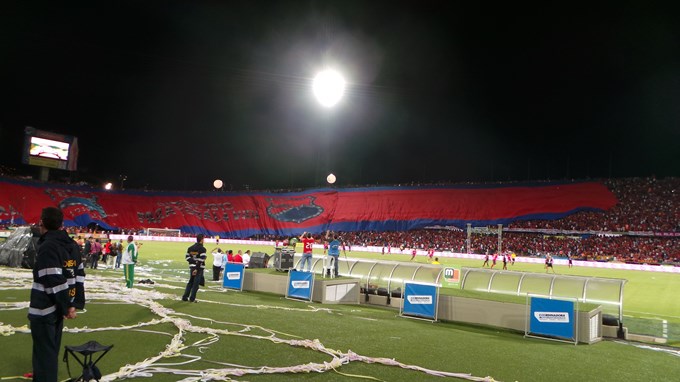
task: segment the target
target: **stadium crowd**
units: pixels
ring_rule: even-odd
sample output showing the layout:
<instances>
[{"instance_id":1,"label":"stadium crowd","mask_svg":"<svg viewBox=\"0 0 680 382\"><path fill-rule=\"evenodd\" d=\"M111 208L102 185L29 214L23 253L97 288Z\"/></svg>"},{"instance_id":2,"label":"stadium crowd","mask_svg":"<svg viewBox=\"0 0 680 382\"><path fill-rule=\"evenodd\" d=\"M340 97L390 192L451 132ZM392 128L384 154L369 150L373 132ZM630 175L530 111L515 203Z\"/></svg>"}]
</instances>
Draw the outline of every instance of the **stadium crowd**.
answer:
<instances>
[{"instance_id":1,"label":"stadium crowd","mask_svg":"<svg viewBox=\"0 0 680 382\"><path fill-rule=\"evenodd\" d=\"M544 256L549 254L557 258L570 256L574 259L604 261L617 261L633 263L657 264L666 263L680 263L680 237L624 236L607 234L601 235L584 234L580 235L549 235L541 233L502 232L502 251L515 253L520 256ZM405 232L342 232L343 239L352 245L384 247L387 253L407 253L409 249L426 250L432 248L439 251L448 251L462 253L467 253L467 234L463 231L422 229ZM470 253L481 254L488 252L495 253L498 249L498 236L494 234L472 234L470 240Z\"/></svg>"},{"instance_id":2,"label":"stadium crowd","mask_svg":"<svg viewBox=\"0 0 680 382\"><path fill-rule=\"evenodd\" d=\"M652 177L603 180L604 184L615 194L619 202L609 211L587 211L579 212L562 219L517 221L505 226L502 235L502 251L510 251L522 256L544 256L548 254L558 258L570 256L574 259L654 264L669 263L680 265L680 202L678 194L680 190L680 178L657 179ZM496 234L473 234L470 238L470 249L467 248L467 234L464 229L450 227L450 229L420 229L408 231L392 231L382 232L368 231L339 233L348 245L385 247L385 252L396 253L407 253L406 249L434 250L481 254L498 251L498 238ZM244 239L282 241L286 238L269 235L260 235ZM94 231L81 227L71 227L68 232L75 234ZM123 229L126 234L146 234L142 228ZM323 241L323 235L316 235L317 242ZM181 236L194 236L183 232Z\"/></svg>"},{"instance_id":3,"label":"stadium crowd","mask_svg":"<svg viewBox=\"0 0 680 382\"><path fill-rule=\"evenodd\" d=\"M549 229L587 231L602 231L627 232L631 231L644 232L680 232L680 178L669 178L659 179L651 178L629 178L604 180L603 182L616 196L620 203L607 212L582 212L557 220L544 220L518 221L509 225L510 228Z\"/></svg>"}]
</instances>

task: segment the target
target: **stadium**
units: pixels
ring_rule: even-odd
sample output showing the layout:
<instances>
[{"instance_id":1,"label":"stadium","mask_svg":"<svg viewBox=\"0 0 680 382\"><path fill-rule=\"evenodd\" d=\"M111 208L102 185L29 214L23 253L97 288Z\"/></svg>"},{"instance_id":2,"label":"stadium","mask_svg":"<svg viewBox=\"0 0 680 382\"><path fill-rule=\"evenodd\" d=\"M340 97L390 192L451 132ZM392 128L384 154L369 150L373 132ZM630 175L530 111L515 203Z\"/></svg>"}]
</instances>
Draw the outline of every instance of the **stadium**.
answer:
<instances>
[{"instance_id":1,"label":"stadium","mask_svg":"<svg viewBox=\"0 0 680 382\"><path fill-rule=\"evenodd\" d=\"M598 2L584 7L577 4L387 0L138 1L45 3L6 0L0 9L0 214L0 381L404 381L677 381L680 374L680 177L680 124L678 78L680 28L673 5Z\"/></svg>"},{"instance_id":2,"label":"stadium","mask_svg":"<svg viewBox=\"0 0 680 382\"><path fill-rule=\"evenodd\" d=\"M678 187L678 179L629 179L564 183L358 188L269 194L255 192L199 194L112 192L83 187L3 178L0 202L5 211L16 211L13 223L19 227L39 218L39 205L59 204L65 211L65 226L74 237L92 237L115 242L131 233L141 245L136 286L126 289L121 270L100 259L98 269L87 269L87 309L65 329L63 344L78 345L92 340L115 347L97 364L106 380L149 376L155 380L252 380L287 379L341 380L366 377L381 380L439 380L442 376L472 380L541 380L547 377L539 359L549 357L554 380L671 380L677 371L680 316L673 292L678 285L678 250L677 227L673 228L678 206L674 198L662 200ZM276 271L274 257L265 268L247 268L241 289L225 288L221 281L207 281L197 296L198 304L188 304L179 299L188 275L183 255L197 233L207 233L206 247L258 252L273 256L277 247L307 230L315 234L313 273L317 291L308 299L286 298L287 269ZM3 378L30 371L30 360L18 355L30 353L25 316L31 275L23 269L2 267L3 346L16 350L16 355L2 362ZM595 330L586 315L577 334L565 344L547 340L555 336L526 337L527 294L567 298L569 288L576 290L577 312L597 312ZM451 205L464 194L470 200L488 197L513 200L502 194L519 189L529 198L513 198L530 217L506 215L501 221L454 216L404 220L409 211L399 210L403 191L412 210L424 213L436 194L443 198L456 191L445 204ZM393 291L409 280L437 285L439 306L436 317L411 317L403 311L403 294ZM336 194L334 202L361 194L363 200L375 194L390 205L392 214L371 222L360 216L330 215L326 193ZM340 262L338 279L323 278L323 241L326 230L341 232L346 246ZM656 186L649 196L669 206L666 217L640 210L631 215L652 232L623 219L640 194L620 191L647 187ZM536 208L544 191L554 200L556 189L570 188L560 203L567 212L550 218ZM495 252L515 251L517 261L506 270L481 268L486 251ZM556 256L556 274L568 282L551 281L549 290L531 280L531 275L546 277L543 260L546 253ZM587 291L572 282L579 277L596 286L598 280L624 280L617 293ZM446 267L465 271L466 286L445 287L441 273ZM14 204L20 194L36 201L35 207L17 211ZM325 296L333 283L351 285L337 298ZM604 231L599 228L617 223L633 228L629 231ZM522 274L522 293L507 293L518 284L508 279ZM380 216L381 211L363 205L358 211L369 216ZM568 267L564 250L573 251L573 267ZM8 260L8 240L0 251L0 259ZM648 248L664 248L664 252L640 251L641 242ZM488 277L480 281L486 272L498 272L492 285ZM293 261L297 266L301 250L298 244ZM9 226L11 214L3 214L2 223ZM585 240L590 251L576 252ZM187 225L172 227L171 221L184 221ZM442 265L433 265L431 255L438 257ZM219 209L228 204L230 215ZM488 307L483 301L504 307ZM254 203L243 208L243 200ZM20 230L8 226L7 233Z\"/></svg>"}]
</instances>

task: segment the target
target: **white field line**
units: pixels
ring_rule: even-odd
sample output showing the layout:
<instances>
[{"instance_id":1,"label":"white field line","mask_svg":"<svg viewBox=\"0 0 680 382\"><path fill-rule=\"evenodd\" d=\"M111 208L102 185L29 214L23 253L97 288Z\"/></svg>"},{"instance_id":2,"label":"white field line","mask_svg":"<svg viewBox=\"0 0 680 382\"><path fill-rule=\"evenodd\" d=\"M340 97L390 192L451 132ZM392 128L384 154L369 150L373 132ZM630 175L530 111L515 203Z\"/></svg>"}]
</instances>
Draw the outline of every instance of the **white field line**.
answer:
<instances>
[{"instance_id":1,"label":"white field line","mask_svg":"<svg viewBox=\"0 0 680 382\"><path fill-rule=\"evenodd\" d=\"M635 313L636 315L623 314L626 316L644 318L651 318L662 319L658 317L676 319L680 320L680 316L669 315L659 314L654 314L654 316L648 316L651 314L648 312L644 312L627 310L624 312L629 313Z\"/></svg>"}]
</instances>

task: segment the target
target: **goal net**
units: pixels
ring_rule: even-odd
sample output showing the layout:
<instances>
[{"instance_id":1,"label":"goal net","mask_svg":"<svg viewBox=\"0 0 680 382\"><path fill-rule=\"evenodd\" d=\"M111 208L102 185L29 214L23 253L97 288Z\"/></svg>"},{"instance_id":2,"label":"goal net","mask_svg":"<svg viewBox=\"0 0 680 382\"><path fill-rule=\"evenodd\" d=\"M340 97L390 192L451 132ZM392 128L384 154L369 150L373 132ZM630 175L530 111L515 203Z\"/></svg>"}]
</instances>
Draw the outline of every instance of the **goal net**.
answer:
<instances>
[{"instance_id":1,"label":"goal net","mask_svg":"<svg viewBox=\"0 0 680 382\"><path fill-rule=\"evenodd\" d=\"M467 253L474 253L473 247L472 238L474 234L492 236L497 236L497 245L495 250L492 250L497 253L502 253L502 235L503 225L498 223L497 227L490 226L484 227L472 227L472 225L468 223L466 229L467 233L466 244L466 249Z\"/></svg>"},{"instance_id":2,"label":"goal net","mask_svg":"<svg viewBox=\"0 0 680 382\"><path fill-rule=\"evenodd\" d=\"M159 236L180 237L181 235L181 231L180 229L158 228L147 228L146 231L146 235L149 236Z\"/></svg>"}]
</instances>

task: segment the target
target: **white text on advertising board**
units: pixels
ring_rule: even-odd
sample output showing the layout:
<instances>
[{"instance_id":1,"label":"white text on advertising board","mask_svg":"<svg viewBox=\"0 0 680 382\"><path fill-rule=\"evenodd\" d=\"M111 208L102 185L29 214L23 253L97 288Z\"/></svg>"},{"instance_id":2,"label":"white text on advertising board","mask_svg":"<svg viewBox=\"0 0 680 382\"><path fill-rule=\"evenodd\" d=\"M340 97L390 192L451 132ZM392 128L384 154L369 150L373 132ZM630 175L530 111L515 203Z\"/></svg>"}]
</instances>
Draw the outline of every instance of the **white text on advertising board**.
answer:
<instances>
[{"instance_id":1,"label":"white text on advertising board","mask_svg":"<svg viewBox=\"0 0 680 382\"><path fill-rule=\"evenodd\" d=\"M432 296L428 295L411 295L407 297L407 298L410 304L432 304Z\"/></svg>"},{"instance_id":2,"label":"white text on advertising board","mask_svg":"<svg viewBox=\"0 0 680 382\"><path fill-rule=\"evenodd\" d=\"M534 312L534 316L538 321L543 323L547 322L552 323L569 323L569 312Z\"/></svg>"},{"instance_id":3,"label":"white text on advertising board","mask_svg":"<svg viewBox=\"0 0 680 382\"><path fill-rule=\"evenodd\" d=\"M291 284L294 288L299 289L308 289L309 287L309 281L292 281Z\"/></svg>"},{"instance_id":4,"label":"white text on advertising board","mask_svg":"<svg viewBox=\"0 0 680 382\"><path fill-rule=\"evenodd\" d=\"M230 280L239 280L240 278L241 273L239 272L227 272L227 279Z\"/></svg>"}]
</instances>

